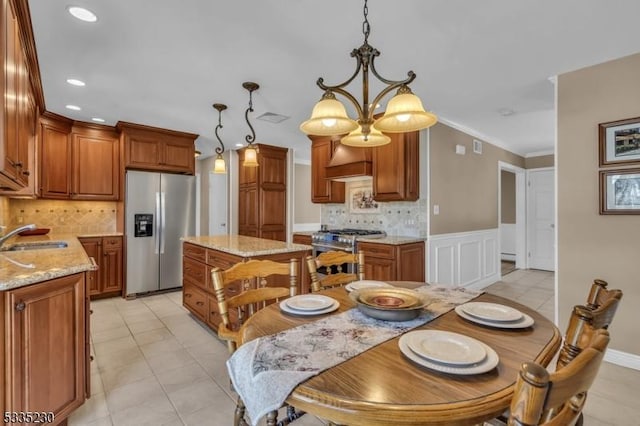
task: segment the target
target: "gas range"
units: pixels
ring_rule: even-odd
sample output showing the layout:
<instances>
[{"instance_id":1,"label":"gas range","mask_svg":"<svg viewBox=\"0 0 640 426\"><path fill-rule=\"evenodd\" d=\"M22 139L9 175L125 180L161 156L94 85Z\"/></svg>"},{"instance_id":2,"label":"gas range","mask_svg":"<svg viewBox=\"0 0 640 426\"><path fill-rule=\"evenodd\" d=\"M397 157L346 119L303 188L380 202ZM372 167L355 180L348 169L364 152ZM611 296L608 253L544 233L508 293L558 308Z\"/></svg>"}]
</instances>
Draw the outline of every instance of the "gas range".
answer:
<instances>
[{"instance_id":1,"label":"gas range","mask_svg":"<svg viewBox=\"0 0 640 426\"><path fill-rule=\"evenodd\" d=\"M386 236L385 231L376 230L348 229L321 230L312 234L312 245L314 246L314 250L318 252L329 250L339 250L351 252L355 252L356 243L359 238L382 238Z\"/></svg>"}]
</instances>

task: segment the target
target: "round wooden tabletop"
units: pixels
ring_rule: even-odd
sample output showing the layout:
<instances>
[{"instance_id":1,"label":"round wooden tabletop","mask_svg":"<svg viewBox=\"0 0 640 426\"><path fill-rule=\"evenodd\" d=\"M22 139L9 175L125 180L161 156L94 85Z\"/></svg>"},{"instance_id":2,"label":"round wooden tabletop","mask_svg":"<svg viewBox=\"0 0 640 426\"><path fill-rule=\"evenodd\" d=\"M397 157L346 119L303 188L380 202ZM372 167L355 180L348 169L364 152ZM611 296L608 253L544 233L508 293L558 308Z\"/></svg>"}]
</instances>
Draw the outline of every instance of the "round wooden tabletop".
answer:
<instances>
[{"instance_id":1,"label":"round wooden tabletop","mask_svg":"<svg viewBox=\"0 0 640 426\"><path fill-rule=\"evenodd\" d=\"M349 425L471 425L495 417L509 407L515 382L522 362L533 360L546 366L560 347L561 335L553 323L533 310L506 298L483 293L475 301L499 303L516 308L535 319L534 326L523 329L502 329L487 327L465 320L451 311L416 329L451 331L470 336L485 343L496 351L500 359L496 368L483 374L465 376L442 373L418 365L407 358L400 351L397 338L389 340L298 385L286 401L299 409L335 423ZM253 315L245 325L245 339L249 339L272 334L324 317L294 317L281 312L276 303ZM329 315L345 311L356 306L343 287L321 292L341 302L339 310ZM402 283L408 287L416 285Z\"/></svg>"}]
</instances>

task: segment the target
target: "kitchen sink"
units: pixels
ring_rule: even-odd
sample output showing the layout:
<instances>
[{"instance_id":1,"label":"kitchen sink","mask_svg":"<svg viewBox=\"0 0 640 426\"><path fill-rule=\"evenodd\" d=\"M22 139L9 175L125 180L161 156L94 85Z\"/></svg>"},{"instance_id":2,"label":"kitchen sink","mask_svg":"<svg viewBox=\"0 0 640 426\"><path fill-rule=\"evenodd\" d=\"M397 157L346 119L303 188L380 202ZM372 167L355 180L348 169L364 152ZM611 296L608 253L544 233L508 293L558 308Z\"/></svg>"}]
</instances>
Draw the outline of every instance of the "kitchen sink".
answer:
<instances>
[{"instance_id":1,"label":"kitchen sink","mask_svg":"<svg viewBox=\"0 0 640 426\"><path fill-rule=\"evenodd\" d=\"M2 248L1 251L19 251L34 250L45 249L64 248L68 247L68 243L61 241L51 241L53 242L31 243L18 243Z\"/></svg>"}]
</instances>

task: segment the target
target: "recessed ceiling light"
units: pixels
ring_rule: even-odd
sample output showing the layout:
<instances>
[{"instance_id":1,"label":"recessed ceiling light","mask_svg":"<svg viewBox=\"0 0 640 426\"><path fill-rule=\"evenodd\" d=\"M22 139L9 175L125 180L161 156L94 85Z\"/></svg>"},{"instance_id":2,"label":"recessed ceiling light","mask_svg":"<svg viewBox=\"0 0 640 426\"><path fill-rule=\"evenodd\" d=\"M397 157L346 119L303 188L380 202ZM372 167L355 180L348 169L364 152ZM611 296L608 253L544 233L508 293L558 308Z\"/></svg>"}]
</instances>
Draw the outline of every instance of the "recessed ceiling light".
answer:
<instances>
[{"instance_id":1,"label":"recessed ceiling light","mask_svg":"<svg viewBox=\"0 0 640 426\"><path fill-rule=\"evenodd\" d=\"M75 86L79 86L80 87L85 86L85 82L82 81L77 79L76 79L71 78L66 80L68 84Z\"/></svg>"},{"instance_id":2,"label":"recessed ceiling light","mask_svg":"<svg viewBox=\"0 0 640 426\"><path fill-rule=\"evenodd\" d=\"M70 14L76 18L83 21L88 22L97 22L97 17L94 13L87 9L81 7L75 6L69 6L67 9Z\"/></svg>"},{"instance_id":3,"label":"recessed ceiling light","mask_svg":"<svg viewBox=\"0 0 640 426\"><path fill-rule=\"evenodd\" d=\"M69 104L69 105L64 106L68 109L76 111L80 111L82 109L78 106Z\"/></svg>"},{"instance_id":4,"label":"recessed ceiling light","mask_svg":"<svg viewBox=\"0 0 640 426\"><path fill-rule=\"evenodd\" d=\"M235 146L238 147L242 147L245 145L242 143L236 143Z\"/></svg>"},{"instance_id":5,"label":"recessed ceiling light","mask_svg":"<svg viewBox=\"0 0 640 426\"><path fill-rule=\"evenodd\" d=\"M511 115L515 114L515 111L513 109L507 108L502 108L498 110L498 112L499 114L505 117L511 116Z\"/></svg>"},{"instance_id":6,"label":"recessed ceiling light","mask_svg":"<svg viewBox=\"0 0 640 426\"><path fill-rule=\"evenodd\" d=\"M106 122L105 121L104 119L96 117L92 118L92 121L102 123Z\"/></svg>"}]
</instances>

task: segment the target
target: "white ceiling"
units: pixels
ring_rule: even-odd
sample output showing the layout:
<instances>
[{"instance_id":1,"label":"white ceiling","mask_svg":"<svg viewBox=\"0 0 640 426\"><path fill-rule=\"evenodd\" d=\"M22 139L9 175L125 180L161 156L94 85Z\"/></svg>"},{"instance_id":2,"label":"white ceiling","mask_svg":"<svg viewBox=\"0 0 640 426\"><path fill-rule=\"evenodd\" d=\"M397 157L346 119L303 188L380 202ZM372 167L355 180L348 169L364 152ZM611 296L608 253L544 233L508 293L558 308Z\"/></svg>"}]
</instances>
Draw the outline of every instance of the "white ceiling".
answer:
<instances>
[{"instance_id":1,"label":"white ceiling","mask_svg":"<svg viewBox=\"0 0 640 426\"><path fill-rule=\"evenodd\" d=\"M221 138L233 150L249 131L243 115L248 105L248 93L242 86L243 81L256 81L261 87L254 95L254 113L250 115L259 142L296 148L296 158L309 159L309 139L297 129L323 93L314 83L321 75L327 84L339 84L356 70L350 51L362 45L362 0L188 0L76 0L72 1L29 0L47 110L84 122L98 115L112 125L120 120L200 134L196 148L210 156L216 143L213 131L218 119L212 103L225 103L230 108L223 112ZM382 52L376 61L379 73L387 79L401 80L410 69L418 75L411 88L444 123L454 124L483 139L523 155L554 149L554 86L549 77L640 51L635 17L640 16L639 0L386 0L369 1L370 44ZM70 4L87 7L99 16L94 24L77 21L65 9ZM291 117L279 125L254 119L267 111ZM67 85L66 78L77 78L88 83L82 88ZM361 86L353 82L349 90L361 99ZM80 105L83 111L75 112L64 108L68 104ZM383 87L372 84L371 99ZM501 116L500 109L515 110L513 115Z\"/></svg>"}]
</instances>

